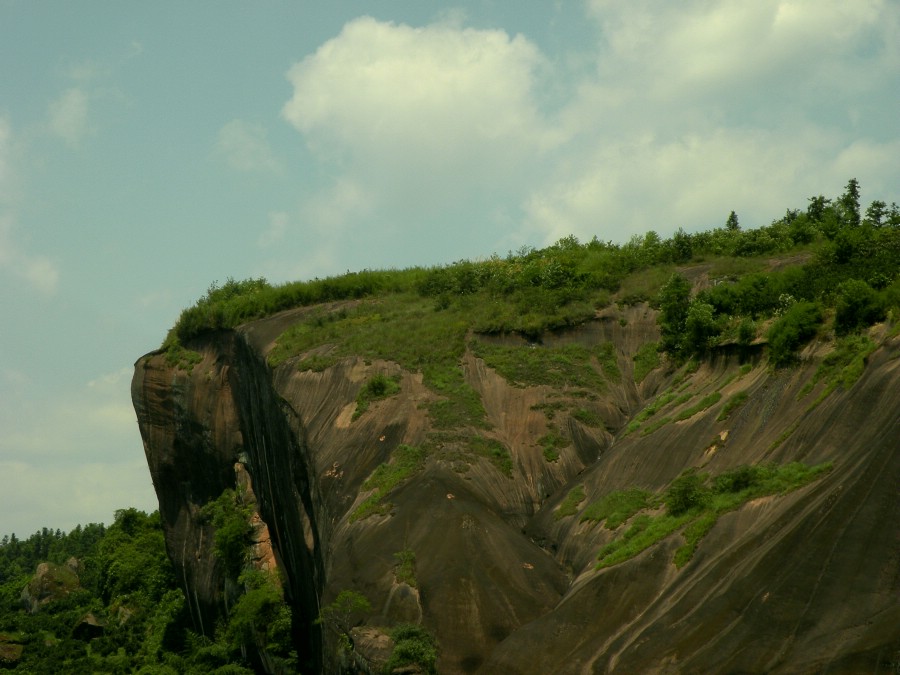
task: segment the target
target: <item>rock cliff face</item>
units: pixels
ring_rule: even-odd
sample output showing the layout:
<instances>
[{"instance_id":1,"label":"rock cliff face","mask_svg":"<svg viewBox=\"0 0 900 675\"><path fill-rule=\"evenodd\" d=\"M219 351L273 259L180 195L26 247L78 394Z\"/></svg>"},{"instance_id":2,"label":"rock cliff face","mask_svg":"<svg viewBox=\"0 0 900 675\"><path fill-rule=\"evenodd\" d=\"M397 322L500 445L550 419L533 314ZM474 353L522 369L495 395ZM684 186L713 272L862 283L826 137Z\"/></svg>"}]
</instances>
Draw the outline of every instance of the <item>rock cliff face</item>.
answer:
<instances>
[{"instance_id":1,"label":"rock cliff face","mask_svg":"<svg viewBox=\"0 0 900 675\"><path fill-rule=\"evenodd\" d=\"M213 552L213 528L200 517L200 508L227 488L245 484L257 496L257 564L280 567L294 619L302 672L338 672L336 638L312 623L321 607L346 588L366 595L373 611L359 617L372 642L398 622L421 623L434 634L440 649L439 673L736 673L889 672L900 663L900 341L876 327L877 344L860 379L810 405L825 389L821 381L805 392L830 344L811 344L800 368L774 373L753 354L715 354L690 373L660 366L636 385L633 358L640 346L657 338L654 312L641 306L607 312L578 330L547 337L534 350L562 344L613 344L619 375L585 404L603 424L588 424L564 404L578 393L565 387L515 386L468 351L461 360L467 383L479 394L489 422L483 436L509 449L511 472L486 456L465 453L447 433L436 447L427 404L439 397L418 375L389 362L347 357L321 372L300 371L292 358L271 369L265 359L279 334L308 310L295 310L205 337L190 345L203 359L188 370L155 351L137 361L132 394L166 533L167 548L183 582L196 628L210 635L226 604L224 573ZM677 531L624 563L597 569L597 554L618 532L578 517L587 505L619 489L663 490L688 467L716 475L742 465L834 462L831 473L795 491L758 498L720 516L688 562L679 568L672 559L684 536ZM390 489L378 513L359 519L358 507L371 493L363 484L401 445L431 448L416 475ZM671 422L651 433L626 432L637 414L666 389L695 394L690 402L671 401ZM400 393L372 403L358 418L353 415L359 390L376 373L399 378ZM552 425L571 441L550 462L542 449ZM679 422L677 413L717 390L721 401ZM572 516L559 517L558 508L577 486L585 493ZM723 421L716 421L726 400L743 391L747 399ZM397 569L402 551L414 554L414 582Z\"/></svg>"}]
</instances>

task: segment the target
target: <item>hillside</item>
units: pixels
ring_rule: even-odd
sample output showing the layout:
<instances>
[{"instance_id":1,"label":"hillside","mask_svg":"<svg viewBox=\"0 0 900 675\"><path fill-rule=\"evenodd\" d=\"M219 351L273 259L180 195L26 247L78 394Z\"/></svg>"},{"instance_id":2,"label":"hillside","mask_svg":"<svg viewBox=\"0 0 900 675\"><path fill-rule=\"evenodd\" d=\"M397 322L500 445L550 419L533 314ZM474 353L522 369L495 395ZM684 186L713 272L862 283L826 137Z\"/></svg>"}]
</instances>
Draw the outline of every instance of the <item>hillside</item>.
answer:
<instances>
[{"instance_id":1,"label":"hillside","mask_svg":"<svg viewBox=\"0 0 900 675\"><path fill-rule=\"evenodd\" d=\"M873 205L862 220L852 180L846 194L832 202L823 198L763 229L742 231L735 217L725 228L663 240L653 233L621 245L568 238L551 247L430 269L370 272L273 288L261 279L215 286L181 318L162 347L137 361L132 391L166 539L197 632L215 638L215 627L265 593L291 610L291 631L273 636L268 613L248 621L244 638L249 664L266 672L378 672L407 662L442 673L739 672L753 673L888 672L900 662L900 459L899 455L900 223L896 208Z\"/></svg>"}]
</instances>

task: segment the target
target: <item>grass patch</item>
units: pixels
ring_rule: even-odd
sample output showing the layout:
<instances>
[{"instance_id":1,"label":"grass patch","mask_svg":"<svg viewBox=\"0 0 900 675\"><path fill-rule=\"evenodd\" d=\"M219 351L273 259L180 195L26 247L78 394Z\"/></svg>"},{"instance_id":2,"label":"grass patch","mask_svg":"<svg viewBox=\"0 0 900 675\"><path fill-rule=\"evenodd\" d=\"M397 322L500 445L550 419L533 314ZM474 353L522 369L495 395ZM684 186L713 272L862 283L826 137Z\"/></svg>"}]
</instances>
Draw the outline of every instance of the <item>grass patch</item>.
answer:
<instances>
[{"instance_id":1,"label":"grass patch","mask_svg":"<svg viewBox=\"0 0 900 675\"><path fill-rule=\"evenodd\" d=\"M548 421L552 421L554 418L557 412L567 409L567 404L561 401L553 401L551 402L545 402L531 406L531 410L539 410L543 411Z\"/></svg>"},{"instance_id":2,"label":"grass patch","mask_svg":"<svg viewBox=\"0 0 900 675\"><path fill-rule=\"evenodd\" d=\"M557 520L574 515L577 511L578 506L584 501L586 497L583 484L572 489L560 505L554 514L554 518Z\"/></svg>"},{"instance_id":3,"label":"grass patch","mask_svg":"<svg viewBox=\"0 0 900 675\"><path fill-rule=\"evenodd\" d=\"M469 324L467 317L459 310L434 311L431 300L412 293L393 293L340 308L323 307L311 312L306 319L293 325L278 337L276 345L268 356L271 367L326 345L330 346L327 358L333 362L349 356L359 356L371 361L377 359L395 362L409 372L422 372L424 384L443 398L428 405L435 427L444 429L462 426L486 427L485 413L478 394L465 383L460 361L465 351L465 339ZM305 355L300 365L316 357Z\"/></svg>"},{"instance_id":4,"label":"grass patch","mask_svg":"<svg viewBox=\"0 0 900 675\"><path fill-rule=\"evenodd\" d=\"M678 413L675 418L676 421L684 421L703 411L704 411L716 403L722 398L722 394L717 391L708 395L696 404Z\"/></svg>"},{"instance_id":5,"label":"grass patch","mask_svg":"<svg viewBox=\"0 0 900 675\"><path fill-rule=\"evenodd\" d=\"M538 439L538 443L542 446L543 455L546 461L550 462L554 462L558 460L560 456L558 451L563 448L567 447L571 442L568 438L563 435L555 428L551 427L547 434Z\"/></svg>"},{"instance_id":6,"label":"grass patch","mask_svg":"<svg viewBox=\"0 0 900 675\"><path fill-rule=\"evenodd\" d=\"M616 528L640 510L647 508L651 503L652 493L635 488L613 492L590 504L581 515L580 522L590 521L597 522L606 521L606 527L610 529Z\"/></svg>"},{"instance_id":7,"label":"grass patch","mask_svg":"<svg viewBox=\"0 0 900 675\"><path fill-rule=\"evenodd\" d=\"M385 513L390 507L382 501L393 489L416 473L423 467L425 460L425 451L421 448L404 445L400 445L393 451L390 462L379 465L373 473L362 485L362 491L374 490L374 492L352 512L349 518L351 523L368 517L377 513Z\"/></svg>"},{"instance_id":8,"label":"grass patch","mask_svg":"<svg viewBox=\"0 0 900 675\"><path fill-rule=\"evenodd\" d=\"M657 342L649 342L640 347L633 357L634 365L633 379L638 385L645 379L648 374L659 367L661 362Z\"/></svg>"},{"instance_id":9,"label":"grass patch","mask_svg":"<svg viewBox=\"0 0 900 675\"><path fill-rule=\"evenodd\" d=\"M605 424L604 420L594 411L589 410L585 408L578 408L570 413L571 417L575 419L588 427L597 428L604 426Z\"/></svg>"},{"instance_id":10,"label":"grass patch","mask_svg":"<svg viewBox=\"0 0 900 675\"><path fill-rule=\"evenodd\" d=\"M480 456L485 457L502 473L508 478L512 478L513 468L513 462L509 451L507 447L498 440L485 438L481 436L475 436L468 441L468 447L471 451Z\"/></svg>"},{"instance_id":11,"label":"grass patch","mask_svg":"<svg viewBox=\"0 0 900 675\"><path fill-rule=\"evenodd\" d=\"M618 359L614 343L610 342L604 342L595 347L594 354L598 361L602 372L609 380L617 382L621 379L621 373L618 364Z\"/></svg>"},{"instance_id":12,"label":"grass patch","mask_svg":"<svg viewBox=\"0 0 900 675\"><path fill-rule=\"evenodd\" d=\"M624 304L636 304L642 302L650 302L656 298L660 290L671 277L675 270L674 265L666 264L660 264L648 269L628 275L621 281L618 292L614 296L615 301Z\"/></svg>"},{"instance_id":13,"label":"grass patch","mask_svg":"<svg viewBox=\"0 0 900 675\"><path fill-rule=\"evenodd\" d=\"M825 388L812 407L816 406L838 387L849 389L861 376L865 368L870 354L877 349L877 345L865 335L851 335L837 340L834 350L823 358L810 382L805 385L798 396L798 400L809 394L816 384L822 381L826 383Z\"/></svg>"},{"instance_id":14,"label":"grass patch","mask_svg":"<svg viewBox=\"0 0 900 675\"><path fill-rule=\"evenodd\" d=\"M818 479L832 470L833 465L829 462L809 467L797 462L778 467L770 465L742 466L714 477L711 482L705 474L688 473L678 478L664 493L667 500L673 495L684 498L686 488L690 490L690 499L684 502L683 509L667 508L666 512L656 515L645 513L638 515L627 530L600 550L597 565L599 569L620 563L633 557L683 527L684 544L676 551L673 561L679 568L691 560L700 542L713 527L721 515L738 508L750 500L768 495L789 493ZM638 495L631 499L631 509L620 522L643 510L658 506L660 498L643 492L645 505L641 507ZM582 516L583 521L591 510L598 502L588 507Z\"/></svg>"},{"instance_id":15,"label":"grass patch","mask_svg":"<svg viewBox=\"0 0 900 675\"><path fill-rule=\"evenodd\" d=\"M415 553L412 549L406 548L393 554L396 561L394 569L394 573L396 580L400 583L405 583L413 588L417 587L417 581L415 575L415 569L416 557Z\"/></svg>"},{"instance_id":16,"label":"grass patch","mask_svg":"<svg viewBox=\"0 0 900 675\"><path fill-rule=\"evenodd\" d=\"M165 352L166 363L170 367L176 367L190 374L194 366L198 364L202 361L202 355L198 352L184 348L179 344L175 344L168 347Z\"/></svg>"},{"instance_id":17,"label":"grass patch","mask_svg":"<svg viewBox=\"0 0 900 675\"><path fill-rule=\"evenodd\" d=\"M297 370L302 371L323 372L338 363L339 359L331 355L312 354L300 360L297 364Z\"/></svg>"},{"instance_id":18,"label":"grass patch","mask_svg":"<svg viewBox=\"0 0 900 675\"><path fill-rule=\"evenodd\" d=\"M672 417L664 417L656 420L643 429L642 434L645 436L651 434L672 421Z\"/></svg>"},{"instance_id":19,"label":"grass patch","mask_svg":"<svg viewBox=\"0 0 900 675\"><path fill-rule=\"evenodd\" d=\"M675 531L691 519L690 513L679 516L664 515L653 517L643 514L636 518L632 524L623 534L602 548L598 555L597 570L629 560Z\"/></svg>"},{"instance_id":20,"label":"grass patch","mask_svg":"<svg viewBox=\"0 0 900 675\"><path fill-rule=\"evenodd\" d=\"M360 390L356 398L357 406L352 417L353 421L367 411L371 402L387 398L400 392L400 376L395 376L389 377L379 373L370 378Z\"/></svg>"},{"instance_id":21,"label":"grass patch","mask_svg":"<svg viewBox=\"0 0 900 675\"><path fill-rule=\"evenodd\" d=\"M728 399L716 419L716 421L723 421L727 420L731 413L746 402L748 395L747 391L742 391L735 394Z\"/></svg>"},{"instance_id":22,"label":"grass patch","mask_svg":"<svg viewBox=\"0 0 900 675\"><path fill-rule=\"evenodd\" d=\"M572 344L555 347L548 347L537 345L509 346L495 345L480 341L473 341L472 346L474 353L509 382L521 387L545 385L557 387L577 387L597 391L605 390L605 378L591 365L591 350L581 345Z\"/></svg>"}]
</instances>

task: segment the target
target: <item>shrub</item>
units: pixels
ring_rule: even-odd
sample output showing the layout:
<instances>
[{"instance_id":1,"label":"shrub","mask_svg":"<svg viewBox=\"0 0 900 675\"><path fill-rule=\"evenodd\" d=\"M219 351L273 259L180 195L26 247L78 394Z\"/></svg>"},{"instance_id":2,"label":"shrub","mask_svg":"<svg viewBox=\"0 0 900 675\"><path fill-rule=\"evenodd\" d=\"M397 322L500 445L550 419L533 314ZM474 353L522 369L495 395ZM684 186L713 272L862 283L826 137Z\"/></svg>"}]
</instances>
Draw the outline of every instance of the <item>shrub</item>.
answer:
<instances>
[{"instance_id":1,"label":"shrub","mask_svg":"<svg viewBox=\"0 0 900 675\"><path fill-rule=\"evenodd\" d=\"M679 516L697 508L703 507L708 500L709 492L705 485L705 475L698 474L695 470L689 470L677 478L670 486L665 495L665 503L667 511L671 516Z\"/></svg>"},{"instance_id":2,"label":"shrub","mask_svg":"<svg viewBox=\"0 0 900 675\"><path fill-rule=\"evenodd\" d=\"M819 303L800 301L790 306L783 315L770 329L768 333L769 349L769 358L773 365L780 367L792 363L796 358L796 350L805 342L814 336L818 327L822 320L822 311Z\"/></svg>"},{"instance_id":3,"label":"shrub","mask_svg":"<svg viewBox=\"0 0 900 675\"><path fill-rule=\"evenodd\" d=\"M250 520L251 508L244 504L240 494L231 489L226 489L219 497L203 506L200 513L202 519L214 526L214 549L216 557L220 559L229 577L233 580L237 580L243 567L251 529Z\"/></svg>"},{"instance_id":4,"label":"shrub","mask_svg":"<svg viewBox=\"0 0 900 675\"><path fill-rule=\"evenodd\" d=\"M432 674L436 672L436 663L438 652L436 643L432 635L423 627L410 624L401 624L393 629L390 635L395 645L387 662L384 667L384 673L391 673L403 666L418 665L427 673Z\"/></svg>"},{"instance_id":5,"label":"shrub","mask_svg":"<svg viewBox=\"0 0 900 675\"><path fill-rule=\"evenodd\" d=\"M396 394L400 391L399 376L389 377L379 373L370 378L362 388L357 396L357 406L353 416L354 420L363 414L368 408L370 403L374 401L390 397Z\"/></svg>"},{"instance_id":6,"label":"shrub","mask_svg":"<svg viewBox=\"0 0 900 675\"><path fill-rule=\"evenodd\" d=\"M857 279L850 279L840 284L835 308L836 312L834 321L835 329L838 334L846 334L860 327L871 325L884 317L884 309L877 292L864 281Z\"/></svg>"}]
</instances>

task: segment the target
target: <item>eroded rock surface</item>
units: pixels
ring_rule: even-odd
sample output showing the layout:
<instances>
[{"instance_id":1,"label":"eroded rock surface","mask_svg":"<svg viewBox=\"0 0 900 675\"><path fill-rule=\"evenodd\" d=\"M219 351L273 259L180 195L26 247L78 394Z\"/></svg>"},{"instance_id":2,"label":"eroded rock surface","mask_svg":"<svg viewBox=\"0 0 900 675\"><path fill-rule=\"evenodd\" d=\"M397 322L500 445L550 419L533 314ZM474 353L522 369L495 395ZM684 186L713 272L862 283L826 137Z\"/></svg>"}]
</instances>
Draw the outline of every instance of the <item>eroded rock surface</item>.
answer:
<instances>
[{"instance_id":1,"label":"eroded rock surface","mask_svg":"<svg viewBox=\"0 0 900 675\"><path fill-rule=\"evenodd\" d=\"M636 385L632 358L642 344L657 339L655 316L647 307L608 310L579 330L545 338L544 344L613 342L620 374L589 406L604 424L589 427L562 409L553 421L573 442L548 462L538 440L549 431L544 404L572 394L545 386L515 387L469 352L462 361L467 381L482 398L489 426L484 435L508 447L513 467L509 476L487 458L458 452L450 439L436 446L426 404L437 396L417 374L390 362L347 358L322 372L300 371L292 359L270 370L264 359L279 333L303 312L288 312L189 344L204 357L190 371L169 363L163 353L150 353L137 362L132 393L172 557L198 629L210 634L224 608L223 573L212 551L213 531L198 515L204 504L241 482L254 491L258 509L255 553L261 565L280 566L295 620L303 672L337 672L334 637L313 624L320 607L346 588L365 594L373 608L362 626L371 641L398 622L422 622L440 644L440 673L761 673L888 672L900 659L900 341L883 335L862 376L849 390L838 389L811 408L823 385L802 394L828 344L808 347L802 368L774 373L758 362L747 372L737 355L715 354L683 381L698 396L719 390L723 402L682 421L673 421L652 434L625 433L636 414L672 383L676 371L659 368ZM671 562L682 536L673 534L627 562L596 570L597 553L615 532L575 516L556 518L555 511L575 485L586 492L580 508L615 490L633 487L659 492L690 466L715 475L742 464L833 461L829 475L797 491L756 500L720 517L688 563L679 569ZM400 445L431 447L422 470L386 495L384 513L354 519L354 511L370 493L362 484ZM400 394L376 402L354 420L356 393L375 372L399 377ZM415 586L397 578L398 552L413 551ZM715 420L726 399L744 391L748 400L724 421Z\"/></svg>"}]
</instances>

